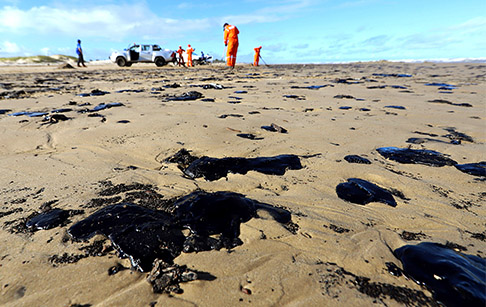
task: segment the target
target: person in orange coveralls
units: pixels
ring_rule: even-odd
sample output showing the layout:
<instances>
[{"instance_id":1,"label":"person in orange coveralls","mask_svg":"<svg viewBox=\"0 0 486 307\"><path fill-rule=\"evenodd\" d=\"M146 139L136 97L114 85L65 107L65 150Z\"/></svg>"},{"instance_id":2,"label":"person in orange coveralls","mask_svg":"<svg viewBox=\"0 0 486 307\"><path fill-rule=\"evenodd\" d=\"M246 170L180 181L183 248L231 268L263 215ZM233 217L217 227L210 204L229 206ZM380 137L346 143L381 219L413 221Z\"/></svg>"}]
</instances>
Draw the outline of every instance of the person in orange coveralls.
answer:
<instances>
[{"instance_id":1,"label":"person in orange coveralls","mask_svg":"<svg viewBox=\"0 0 486 307\"><path fill-rule=\"evenodd\" d=\"M258 46L260 47L254 48L255 53L254 57L254 61L253 66L259 66L260 52L260 51L262 47L263 46Z\"/></svg>"},{"instance_id":2,"label":"person in orange coveralls","mask_svg":"<svg viewBox=\"0 0 486 307\"><path fill-rule=\"evenodd\" d=\"M186 66L190 67L193 67L192 54L192 53L196 50L192 48L190 44L189 43L188 48L186 51L188 58L188 65Z\"/></svg>"},{"instance_id":3,"label":"person in orange coveralls","mask_svg":"<svg viewBox=\"0 0 486 307\"><path fill-rule=\"evenodd\" d=\"M227 45L227 66L232 66L230 67L234 68L236 63L236 58L238 46L238 36L239 32L236 26L230 25L226 22L223 27L224 29L224 42L226 47Z\"/></svg>"},{"instance_id":4,"label":"person in orange coveralls","mask_svg":"<svg viewBox=\"0 0 486 307\"><path fill-rule=\"evenodd\" d=\"M178 65L180 66L184 66L184 60L182 55L185 50L180 46L179 45L179 49L175 52L178 54Z\"/></svg>"}]
</instances>

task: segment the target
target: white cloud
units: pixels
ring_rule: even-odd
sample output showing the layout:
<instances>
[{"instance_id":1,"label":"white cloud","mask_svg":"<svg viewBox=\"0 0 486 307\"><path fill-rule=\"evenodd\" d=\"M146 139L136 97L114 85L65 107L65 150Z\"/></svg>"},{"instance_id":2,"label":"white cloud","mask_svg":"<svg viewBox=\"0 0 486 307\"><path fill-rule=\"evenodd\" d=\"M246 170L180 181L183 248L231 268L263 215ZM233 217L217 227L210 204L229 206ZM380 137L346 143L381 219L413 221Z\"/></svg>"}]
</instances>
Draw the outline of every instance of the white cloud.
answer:
<instances>
[{"instance_id":1,"label":"white cloud","mask_svg":"<svg viewBox=\"0 0 486 307\"><path fill-rule=\"evenodd\" d=\"M374 36L365 40L359 44L365 45L369 45L379 47L381 47L387 43L390 39L390 37L386 35L377 35L379 36Z\"/></svg>"},{"instance_id":2,"label":"white cloud","mask_svg":"<svg viewBox=\"0 0 486 307\"><path fill-rule=\"evenodd\" d=\"M486 29L486 17L476 17L460 24L450 27L451 30L464 30L471 31L482 30Z\"/></svg>"},{"instance_id":3,"label":"white cloud","mask_svg":"<svg viewBox=\"0 0 486 307\"><path fill-rule=\"evenodd\" d=\"M15 35L21 38L25 38L30 36L56 38L57 42L63 39L84 38L96 39L113 42L122 42L128 39L138 39L160 41L166 41L177 40L190 35L197 37L216 27L220 27L223 22L228 22L239 25L258 23L269 23L290 18L310 7L317 0L286 0L267 3L251 13L237 14L224 17L220 15L197 19L177 19L161 17L152 12L144 0L117 5L109 4L90 5L82 6L70 4L52 6L40 5L24 9L12 5L0 7L0 36L7 35L11 36ZM184 9L188 5L188 1L180 3L180 8ZM198 3L194 5L198 7L212 4Z\"/></svg>"},{"instance_id":4,"label":"white cloud","mask_svg":"<svg viewBox=\"0 0 486 307\"><path fill-rule=\"evenodd\" d=\"M21 48L15 43L7 41L4 41L1 46L0 49L1 52L4 53L17 53L21 51Z\"/></svg>"},{"instance_id":5,"label":"white cloud","mask_svg":"<svg viewBox=\"0 0 486 307\"><path fill-rule=\"evenodd\" d=\"M263 23L274 22L284 20L295 17L297 13L312 6L316 1L314 0L289 0L285 1L276 1L277 5L271 6L267 6L255 11L250 14L232 15L226 16L221 18L221 22L231 21L232 24L237 24L239 25L255 23ZM263 2L264 4L267 2Z\"/></svg>"},{"instance_id":6,"label":"white cloud","mask_svg":"<svg viewBox=\"0 0 486 307\"><path fill-rule=\"evenodd\" d=\"M480 38L480 41L484 41L484 37L486 37L486 17L477 17L466 21L460 24L451 26L444 31L450 35L454 35L464 40L474 37Z\"/></svg>"},{"instance_id":7,"label":"white cloud","mask_svg":"<svg viewBox=\"0 0 486 307\"><path fill-rule=\"evenodd\" d=\"M68 55L70 54L75 55L74 48L70 47L64 47L62 48L56 48L54 52L56 53L54 54L59 54Z\"/></svg>"},{"instance_id":8,"label":"white cloud","mask_svg":"<svg viewBox=\"0 0 486 307\"><path fill-rule=\"evenodd\" d=\"M183 22L185 26L181 27L181 21L168 18L161 18L152 13L146 5L138 3L133 5L102 5L89 8L73 8L40 6L31 8L27 10L23 10L10 6L6 6L0 9L0 32L22 34L28 33L72 36L80 37L85 36L104 38L113 41L119 41L131 35L139 36L144 35L148 37L172 37L198 29L200 30L209 27L209 22L205 19L199 19Z\"/></svg>"},{"instance_id":9,"label":"white cloud","mask_svg":"<svg viewBox=\"0 0 486 307\"><path fill-rule=\"evenodd\" d=\"M50 48L46 47L45 48L41 48L40 50L42 54L48 56L50 51Z\"/></svg>"},{"instance_id":10,"label":"white cloud","mask_svg":"<svg viewBox=\"0 0 486 307\"><path fill-rule=\"evenodd\" d=\"M467 21L441 29L433 29L432 31L416 33L406 36L397 38L397 42L400 42L403 48L421 50L427 50L434 51L439 54L448 50L457 50L461 56L470 57L474 50L485 50L484 45L471 43L478 40L472 38L484 38L486 34L486 18L482 17L477 17Z\"/></svg>"}]
</instances>

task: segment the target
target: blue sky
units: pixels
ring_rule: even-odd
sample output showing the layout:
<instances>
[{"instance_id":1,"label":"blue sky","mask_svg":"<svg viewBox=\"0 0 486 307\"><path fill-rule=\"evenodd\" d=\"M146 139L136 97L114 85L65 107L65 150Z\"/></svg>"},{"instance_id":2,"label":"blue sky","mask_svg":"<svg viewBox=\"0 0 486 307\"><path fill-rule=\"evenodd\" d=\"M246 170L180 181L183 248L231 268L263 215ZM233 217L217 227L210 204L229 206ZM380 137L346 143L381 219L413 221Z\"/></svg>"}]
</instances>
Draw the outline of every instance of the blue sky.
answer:
<instances>
[{"instance_id":1,"label":"blue sky","mask_svg":"<svg viewBox=\"0 0 486 307\"><path fill-rule=\"evenodd\" d=\"M211 54L216 58L221 58L224 51L222 24L226 22L237 26L240 32L237 62L252 62L253 47L263 46L261 56L268 63L321 63L382 60L473 58L486 58L486 0L445 1L425 0L279 0L251 0L235 1L201 0L197 1L129 0L62 0L48 1L0 0L0 57L46 54L58 54L75 55L76 39L81 39L86 59L106 59L113 50L122 49L132 43L155 43L169 49L177 49L179 45L191 44L196 50Z\"/></svg>"}]
</instances>

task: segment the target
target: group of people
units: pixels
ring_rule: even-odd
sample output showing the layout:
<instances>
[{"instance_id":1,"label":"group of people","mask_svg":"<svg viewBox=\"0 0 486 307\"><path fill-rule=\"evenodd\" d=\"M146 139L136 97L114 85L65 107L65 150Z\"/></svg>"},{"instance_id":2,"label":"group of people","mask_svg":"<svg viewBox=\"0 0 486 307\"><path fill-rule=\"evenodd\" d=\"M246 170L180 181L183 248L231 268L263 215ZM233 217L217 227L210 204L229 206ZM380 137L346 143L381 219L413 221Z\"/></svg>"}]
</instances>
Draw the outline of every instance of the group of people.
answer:
<instances>
[{"instance_id":1,"label":"group of people","mask_svg":"<svg viewBox=\"0 0 486 307\"><path fill-rule=\"evenodd\" d=\"M238 38L239 31L236 26L227 24L226 22L223 26L224 36L224 42L226 50L226 60L227 66L234 68L236 64L236 60L237 50L239 45ZM182 49L181 45L177 51L177 61L179 66L185 66L183 55L185 51L187 55L187 67L193 67L193 63L192 54L194 53L195 49L189 44L186 50ZM81 65L86 68L84 61L83 54L81 46L81 42L82 41L78 40L78 44L76 50L78 56L78 60L77 64L79 68ZM258 46L260 47L254 48L255 53L253 66L259 66L260 52L263 46Z\"/></svg>"},{"instance_id":2,"label":"group of people","mask_svg":"<svg viewBox=\"0 0 486 307\"><path fill-rule=\"evenodd\" d=\"M234 68L236 63L236 59L237 51L239 45L238 38L239 31L236 26L227 24L226 22L223 26L224 36L224 42L226 50L226 60L227 66ZM182 49L181 45L177 51L177 61L179 66L185 66L183 55L185 51L187 55L187 67L193 67L192 55L195 50L189 44L187 50ZM261 46L260 47L254 48L255 52L254 62L253 65L258 67L259 63Z\"/></svg>"},{"instance_id":3,"label":"group of people","mask_svg":"<svg viewBox=\"0 0 486 307\"><path fill-rule=\"evenodd\" d=\"M193 67L193 63L192 54L194 53L195 49L196 48L192 48L190 44L188 44L187 50L182 49L182 46L179 46L179 48L176 52L177 54L177 58L178 66L183 66L185 65L183 55L184 52L186 52L187 56L187 67Z\"/></svg>"},{"instance_id":4,"label":"group of people","mask_svg":"<svg viewBox=\"0 0 486 307\"><path fill-rule=\"evenodd\" d=\"M177 60L178 66L185 66L185 62L184 60L183 53L186 52L187 56L187 67L193 67L193 58L192 54L194 53L196 49L191 47L189 43L187 50L182 49L182 46L179 46L179 48L176 52L177 54L176 58ZM201 51L201 55L199 59L200 61L204 61L207 59L206 58L203 51Z\"/></svg>"},{"instance_id":5,"label":"group of people","mask_svg":"<svg viewBox=\"0 0 486 307\"><path fill-rule=\"evenodd\" d=\"M227 66L234 68L236 63L236 58L238 46L239 45L238 38L239 31L237 27L233 25L229 25L228 23L223 24L224 38L224 42L226 49L226 60ZM254 58L253 66L259 66L259 61L261 57L260 53L263 46L258 47L254 48L255 53Z\"/></svg>"}]
</instances>

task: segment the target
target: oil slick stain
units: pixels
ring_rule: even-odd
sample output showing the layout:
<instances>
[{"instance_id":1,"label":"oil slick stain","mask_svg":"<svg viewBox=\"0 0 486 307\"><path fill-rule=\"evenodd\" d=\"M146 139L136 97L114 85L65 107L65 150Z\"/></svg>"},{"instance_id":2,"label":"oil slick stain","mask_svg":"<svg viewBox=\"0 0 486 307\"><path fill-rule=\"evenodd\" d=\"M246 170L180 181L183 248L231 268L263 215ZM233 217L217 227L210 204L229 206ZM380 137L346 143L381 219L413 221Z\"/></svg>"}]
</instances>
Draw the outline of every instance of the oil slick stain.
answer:
<instances>
[{"instance_id":1,"label":"oil slick stain","mask_svg":"<svg viewBox=\"0 0 486 307\"><path fill-rule=\"evenodd\" d=\"M399 248L394 251L395 256L402 262L404 272L420 284L425 284L433 293L435 299L447 306L486 306L486 260L479 257L458 252L443 245L429 242L424 242L416 245L406 245Z\"/></svg>"},{"instance_id":2,"label":"oil slick stain","mask_svg":"<svg viewBox=\"0 0 486 307\"><path fill-rule=\"evenodd\" d=\"M345 160L350 163L367 164L372 164L370 163L372 162L367 159L358 155L348 155L344 157L344 161Z\"/></svg>"},{"instance_id":3,"label":"oil slick stain","mask_svg":"<svg viewBox=\"0 0 486 307\"><path fill-rule=\"evenodd\" d=\"M380 154L387 159L406 164L421 164L431 166L440 167L448 165L453 165L457 164L457 162L447 157L441 153L435 151L422 149L418 150L408 148L386 147L376 149Z\"/></svg>"},{"instance_id":4,"label":"oil slick stain","mask_svg":"<svg viewBox=\"0 0 486 307\"><path fill-rule=\"evenodd\" d=\"M184 237L180 228L174 226L171 216L163 212L149 209L130 203L124 203L104 207L97 211L85 219L78 222L69 228L68 232L75 240L86 240L97 234L103 234L111 240L112 244L119 253L121 258L129 258L133 266L142 272L149 271L152 267L152 263L156 257L170 263L180 253Z\"/></svg>"},{"instance_id":5,"label":"oil slick stain","mask_svg":"<svg viewBox=\"0 0 486 307\"><path fill-rule=\"evenodd\" d=\"M69 211L64 210L56 208L52 210L38 215L34 217L27 221L26 225L28 228L32 228L36 230L40 230L41 229L45 230L57 227L65 223L70 215Z\"/></svg>"},{"instance_id":6,"label":"oil slick stain","mask_svg":"<svg viewBox=\"0 0 486 307\"><path fill-rule=\"evenodd\" d=\"M456 164L455 167L461 171L470 175L486 177L486 161L481 161L483 162L476 163L460 164Z\"/></svg>"},{"instance_id":7,"label":"oil slick stain","mask_svg":"<svg viewBox=\"0 0 486 307\"><path fill-rule=\"evenodd\" d=\"M288 170L298 170L303 168L299 157L295 155L280 155L272 157L245 158L233 157L221 158L221 159L204 156L199 158L193 156L186 150L182 149L172 157L167 158L165 161L176 162L183 171L185 175L193 179L203 177L209 181L214 181L226 176L230 173L245 174L249 171L255 171L270 175L283 175ZM184 165L178 161L191 161L190 165Z\"/></svg>"},{"instance_id":8,"label":"oil slick stain","mask_svg":"<svg viewBox=\"0 0 486 307\"><path fill-rule=\"evenodd\" d=\"M371 202L379 202L384 203L393 207L398 206L392 194L388 191L372 183L362 179L354 178L350 178L344 183L340 183L336 188L336 192L339 198L356 204L365 205Z\"/></svg>"},{"instance_id":9,"label":"oil slick stain","mask_svg":"<svg viewBox=\"0 0 486 307\"><path fill-rule=\"evenodd\" d=\"M170 264L182 251L186 252L216 250L223 248L231 248L243 244L239 238L240 230L240 224L258 216L257 210L265 210L278 222L284 224L290 222L291 216L287 210L275 207L249 199L240 194L229 192L221 192L209 193L201 191L197 191L176 200L171 207L171 213L146 208L130 203L124 203L107 206L97 211L85 219L78 222L69 228L68 233L75 240L86 240L97 234L101 234L109 238L121 257L130 259L132 266L142 272L150 271L155 258ZM183 229L189 229L190 233L187 237L182 233Z\"/></svg>"},{"instance_id":10,"label":"oil slick stain","mask_svg":"<svg viewBox=\"0 0 486 307\"><path fill-rule=\"evenodd\" d=\"M180 95L172 96L165 99L168 101L185 101L196 100L201 98L204 97L202 93L195 91L190 91Z\"/></svg>"}]
</instances>

